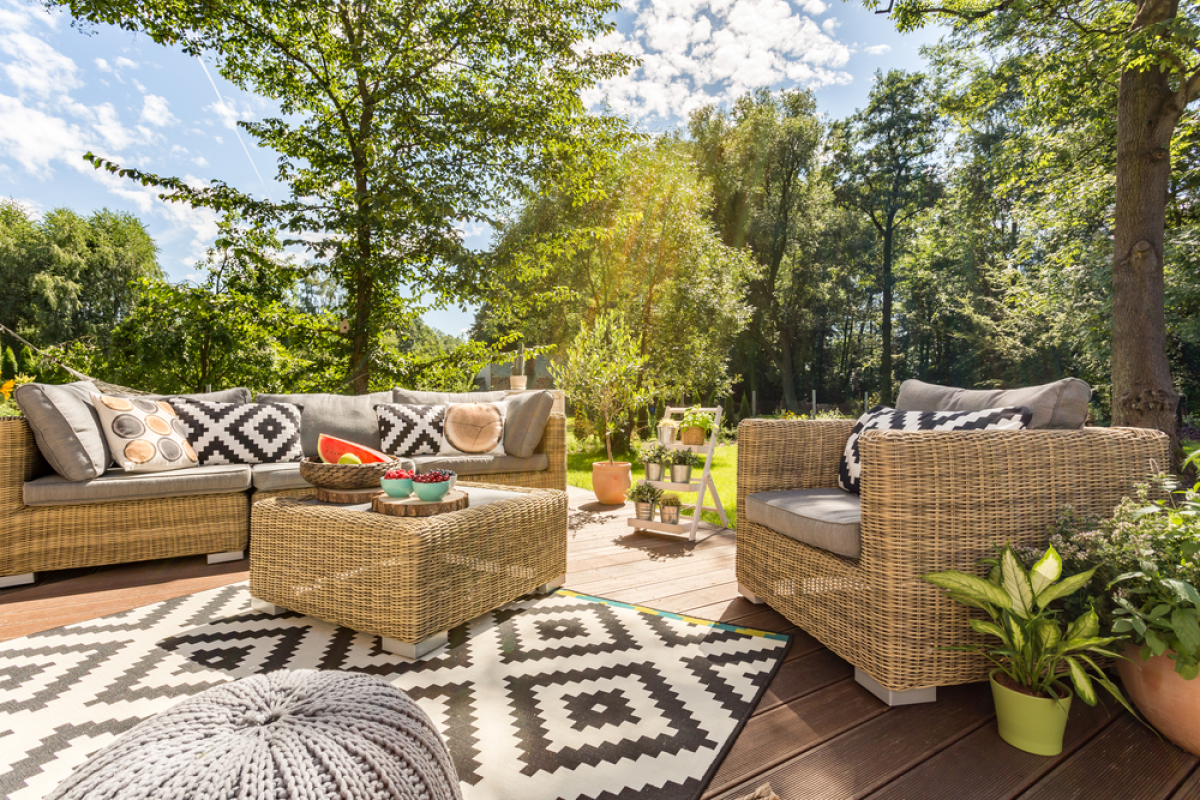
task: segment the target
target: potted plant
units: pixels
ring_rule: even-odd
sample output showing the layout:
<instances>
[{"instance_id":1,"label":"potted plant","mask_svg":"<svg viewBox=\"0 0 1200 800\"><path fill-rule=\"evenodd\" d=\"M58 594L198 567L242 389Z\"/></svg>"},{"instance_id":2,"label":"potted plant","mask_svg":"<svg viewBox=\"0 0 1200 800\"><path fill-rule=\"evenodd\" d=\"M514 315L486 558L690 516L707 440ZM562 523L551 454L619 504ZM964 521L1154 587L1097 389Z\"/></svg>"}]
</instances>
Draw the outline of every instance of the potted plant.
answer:
<instances>
[{"instance_id":1,"label":"potted plant","mask_svg":"<svg viewBox=\"0 0 1200 800\"><path fill-rule=\"evenodd\" d=\"M518 391L522 391L526 389L527 378L525 374L525 346L523 341L518 346L518 352L512 364L510 382L510 390Z\"/></svg>"},{"instance_id":2,"label":"potted plant","mask_svg":"<svg viewBox=\"0 0 1200 800\"><path fill-rule=\"evenodd\" d=\"M635 503L635 515L637 519L646 520L653 520L654 505L663 494L662 490L645 482L640 482L628 491L628 499Z\"/></svg>"},{"instance_id":3,"label":"potted plant","mask_svg":"<svg viewBox=\"0 0 1200 800\"><path fill-rule=\"evenodd\" d=\"M614 459L611 437L621 420L631 412L648 403L654 395L646 376L646 359L630 329L616 312L607 311L600 314L592 326L583 328L568 348L562 361L551 367L551 372L558 386L570 396L572 402L597 411L604 423L608 461L592 463L593 490L599 502L611 505L623 504L631 482L631 463Z\"/></svg>"},{"instance_id":4,"label":"potted plant","mask_svg":"<svg viewBox=\"0 0 1200 800\"><path fill-rule=\"evenodd\" d=\"M1063 561L1052 545L1028 571L1010 547L1004 547L998 559L984 560L993 567L987 579L955 570L926 574L923 579L947 591L953 600L985 612L991 620L969 619L971 630L999 640L999 645L976 643L946 648L980 653L995 665L990 678L1000 736L1008 743L1027 752L1048 756L1060 754L1072 695L1062 678L1068 674L1077 696L1090 706L1097 703L1097 683L1127 708L1131 708L1117 689L1089 654L1118 658L1107 646L1119 639L1099 636L1100 617L1090 608L1067 625L1062 612L1051 604L1084 588L1091 580L1096 568L1061 579Z\"/></svg>"},{"instance_id":5,"label":"potted plant","mask_svg":"<svg viewBox=\"0 0 1200 800\"><path fill-rule=\"evenodd\" d=\"M659 506L660 520L664 523L675 524L679 523L682 500L679 494L671 492L663 494L659 501Z\"/></svg>"},{"instance_id":6,"label":"potted plant","mask_svg":"<svg viewBox=\"0 0 1200 800\"><path fill-rule=\"evenodd\" d=\"M711 413L702 411L697 407L693 407L686 410L679 422L680 438L681 442L688 445L703 445L715 424L715 420Z\"/></svg>"},{"instance_id":7,"label":"potted plant","mask_svg":"<svg viewBox=\"0 0 1200 800\"><path fill-rule=\"evenodd\" d=\"M671 456L671 450L658 444L647 444L642 447L639 456L639 460L644 466L646 480L655 481L662 481L665 465Z\"/></svg>"},{"instance_id":8,"label":"potted plant","mask_svg":"<svg viewBox=\"0 0 1200 800\"><path fill-rule=\"evenodd\" d=\"M671 482L683 484L691 481L692 468L703 465L703 460L696 454L686 450L675 450L670 453L670 468Z\"/></svg>"},{"instance_id":9,"label":"potted plant","mask_svg":"<svg viewBox=\"0 0 1200 800\"><path fill-rule=\"evenodd\" d=\"M1152 725L1184 750L1200 755L1200 607L1200 562L1200 484L1181 491L1173 479L1162 479L1167 496L1151 499L1151 486L1138 486L1136 495L1121 502L1110 519L1100 522L1077 518L1068 511L1058 525L1063 549L1081 563L1100 567L1093 583L1102 603L1102 616L1111 621L1111 632L1129 637L1124 657L1117 666L1123 685L1134 703Z\"/></svg>"},{"instance_id":10,"label":"potted plant","mask_svg":"<svg viewBox=\"0 0 1200 800\"><path fill-rule=\"evenodd\" d=\"M658 423L657 430L657 437L658 441L661 445L668 446L673 445L676 441L678 430L678 423L670 419L663 419Z\"/></svg>"}]
</instances>

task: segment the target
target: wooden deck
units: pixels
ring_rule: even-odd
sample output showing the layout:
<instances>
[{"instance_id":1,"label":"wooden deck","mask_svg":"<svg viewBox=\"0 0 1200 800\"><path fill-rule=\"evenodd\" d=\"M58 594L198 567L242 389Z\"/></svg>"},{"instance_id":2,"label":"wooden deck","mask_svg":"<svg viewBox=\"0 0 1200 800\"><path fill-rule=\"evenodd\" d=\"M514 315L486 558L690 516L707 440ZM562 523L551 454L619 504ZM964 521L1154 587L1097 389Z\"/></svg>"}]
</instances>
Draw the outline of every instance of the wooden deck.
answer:
<instances>
[{"instance_id":1,"label":"wooden deck","mask_svg":"<svg viewBox=\"0 0 1200 800\"><path fill-rule=\"evenodd\" d=\"M669 536L630 531L625 522L628 512L577 504L591 495L573 494L567 587L582 592L766 630L794 632L796 638L788 657L706 793L704 798L736 798L769 781L782 800L853 798L926 800L1027 799L1200 800L1200 771L1195 758L1160 739L1127 714L1074 705L1063 755L1055 758L1035 757L1007 746L996 734L989 691L984 684L942 689L936 704L889 709L853 681L851 666L771 610L738 597L734 575L735 537L731 531L707 532L693 545ZM198 557L44 575L36 586L0 590L0 641L248 578L245 561L209 567Z\"/></svg>"}]
</instances>

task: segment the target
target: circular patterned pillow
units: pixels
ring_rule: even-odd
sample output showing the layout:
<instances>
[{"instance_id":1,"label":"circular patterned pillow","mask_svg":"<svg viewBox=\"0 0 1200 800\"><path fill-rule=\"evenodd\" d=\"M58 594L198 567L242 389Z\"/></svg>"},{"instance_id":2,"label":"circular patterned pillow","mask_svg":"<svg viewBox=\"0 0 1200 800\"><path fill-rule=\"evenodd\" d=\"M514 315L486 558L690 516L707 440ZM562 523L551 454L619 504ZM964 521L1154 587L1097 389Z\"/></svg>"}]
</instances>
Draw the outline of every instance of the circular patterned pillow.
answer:
<instances>
[{"instance_id":1,"label":"circular patterned pillow","mask_svg":"<svg viewBox=\"0 0 1200 800\"><path fill-rule=\"evenodd\" d=\"M128 472L148 472L172 470L193 466L198 462L196 453L185 437L186 430L169 403L142 398L92 394L92 400L114 459L121 468Z\"/></svg>"},{"instance_id":2,"label":"circular patterned pillow","mask_svg":"<svg viewBox=\"0 0 1200 800\"><path fill-rule=\"evenodd\" d=\"M444 440L452 449L442 448L442 453L457 451L466 454L503 454L503 430L505 417L503 404L490 403L449 404L445 415L443 432Z\"/></svg>"}]
</instances>

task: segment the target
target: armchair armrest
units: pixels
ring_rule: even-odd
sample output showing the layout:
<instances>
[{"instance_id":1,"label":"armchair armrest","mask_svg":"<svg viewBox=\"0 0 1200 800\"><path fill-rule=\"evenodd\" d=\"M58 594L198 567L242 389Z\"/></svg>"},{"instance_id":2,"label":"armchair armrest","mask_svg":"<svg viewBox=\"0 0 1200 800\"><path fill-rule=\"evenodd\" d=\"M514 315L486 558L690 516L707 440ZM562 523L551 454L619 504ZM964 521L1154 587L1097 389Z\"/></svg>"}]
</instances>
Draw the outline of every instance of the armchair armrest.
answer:
<instances>
[{"instance_id":1,"label":"armchair armrest","mask_svg":"<svg viewBox=\"0 0 1200 800\"><path fill-rule=\"evenodd\" d=\"M756 492L803 488L836 488L840 460L854 424L854 420L772 420L752 419L742 421L738 427L737 478L737 508L744 508L745 496Z\"/></svg>"}]
</instances>

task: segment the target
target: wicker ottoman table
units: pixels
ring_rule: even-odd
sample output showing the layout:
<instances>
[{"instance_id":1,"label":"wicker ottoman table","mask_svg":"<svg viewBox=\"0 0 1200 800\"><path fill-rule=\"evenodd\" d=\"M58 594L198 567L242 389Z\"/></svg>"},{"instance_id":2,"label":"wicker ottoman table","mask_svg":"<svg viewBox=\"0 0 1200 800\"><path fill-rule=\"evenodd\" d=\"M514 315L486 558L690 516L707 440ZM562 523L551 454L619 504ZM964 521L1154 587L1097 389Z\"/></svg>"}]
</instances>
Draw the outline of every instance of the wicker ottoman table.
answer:
<instances>
[{"instance_id":1,"label":"wicker ottoman table","mask_svg":"<svg viewBox=\"0 0 1200 800\"><path fill-rule=\"evenodd\" d=\"M371 512L369 504L349 506L327 504L311 499L279 497L254 504L251 520L250 589L254 609L271 614L289 610L382 637L382 649L415 660L445 645L449 629L531 592L547 593L562 585L566 572L567 496L564 491L459 483L470 494L470 508L425 518L394 517Z\"/></svg>"}]
</instances>

